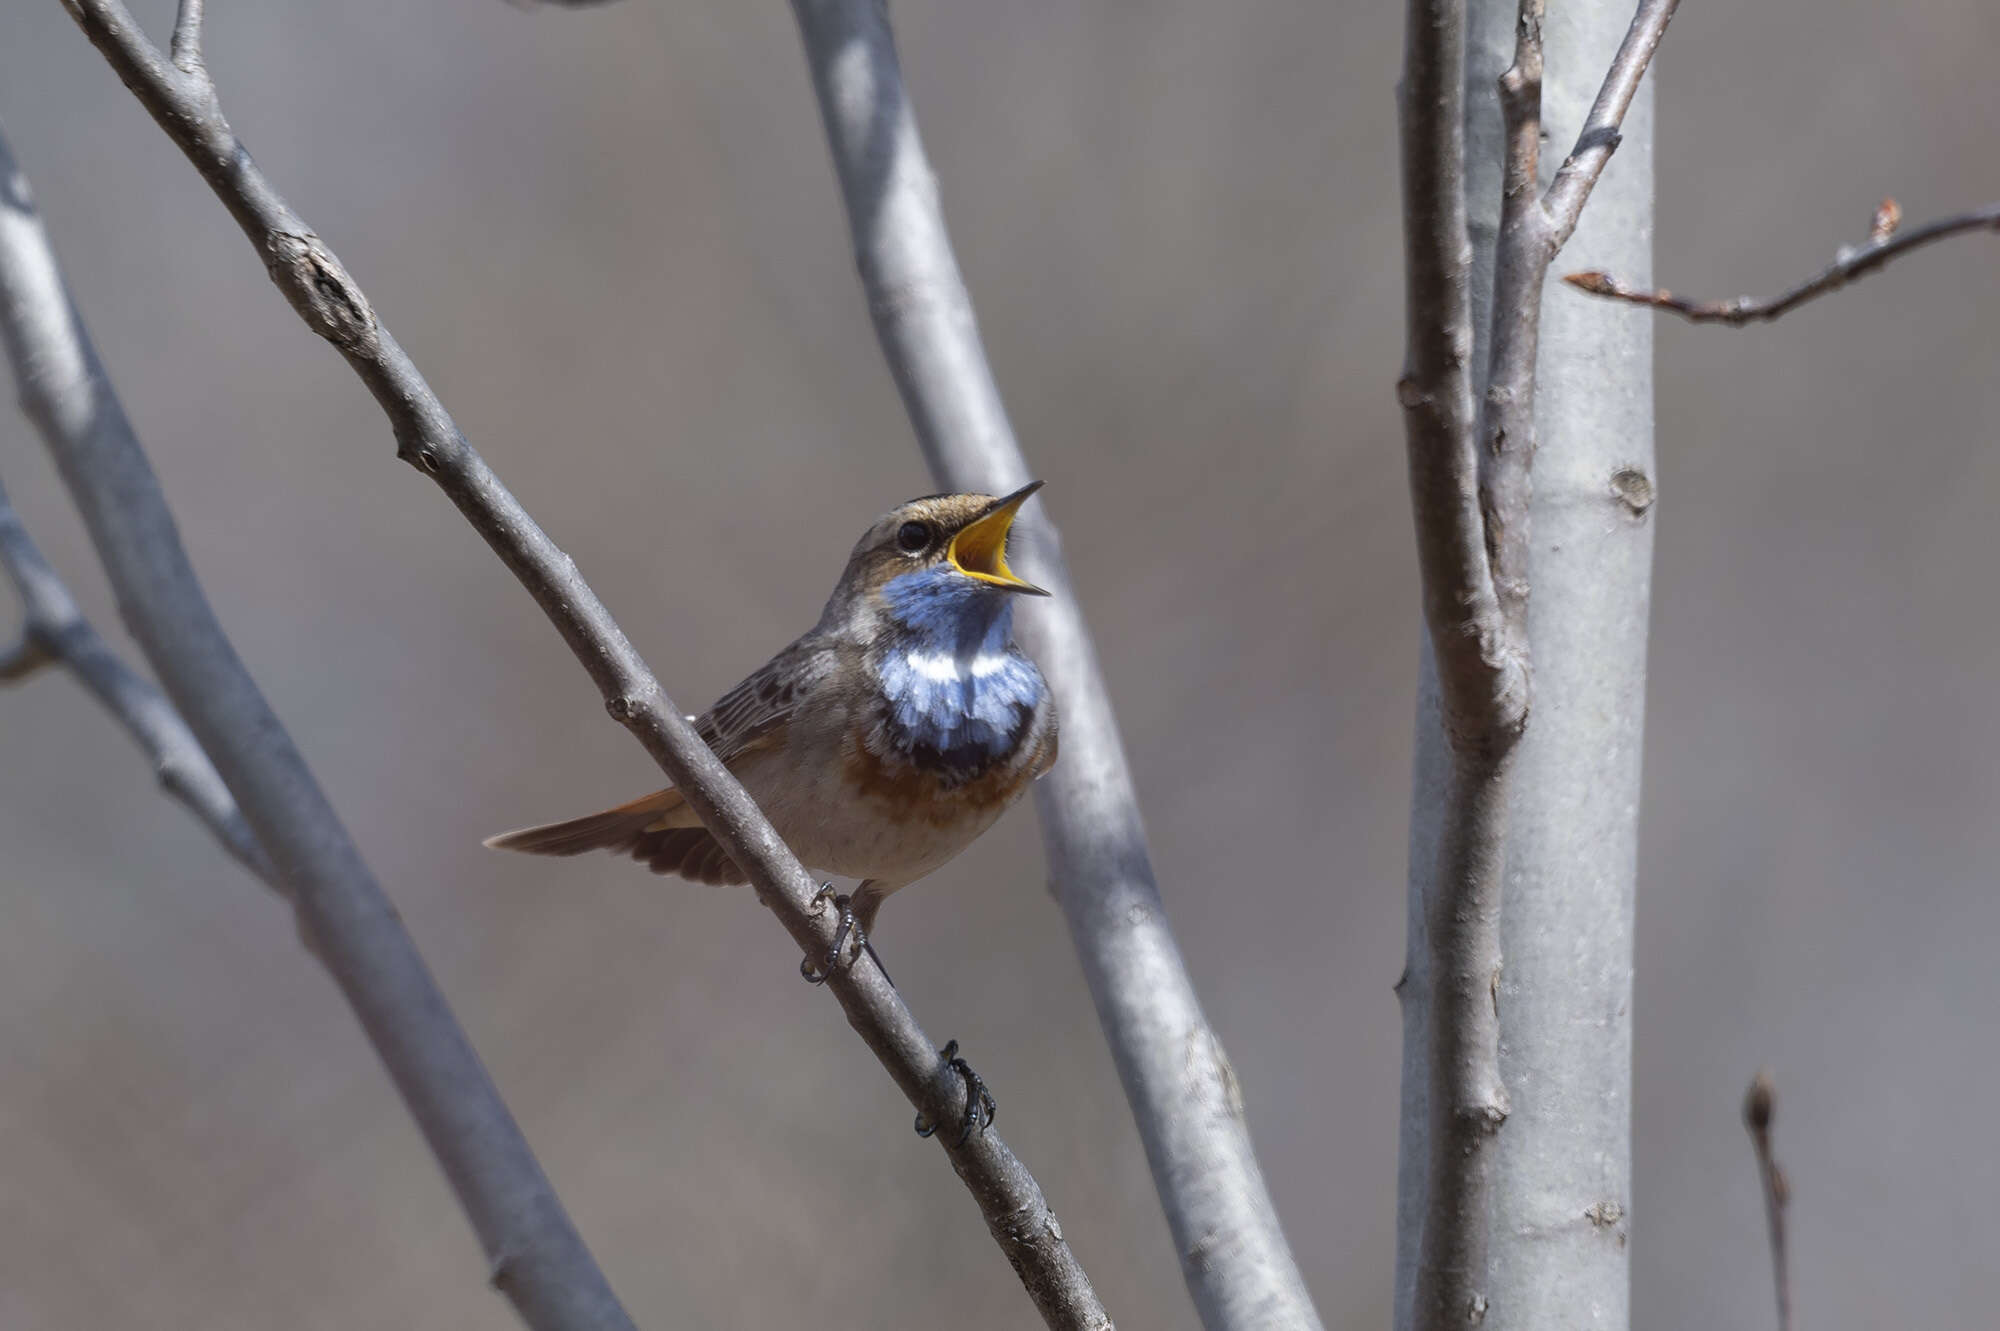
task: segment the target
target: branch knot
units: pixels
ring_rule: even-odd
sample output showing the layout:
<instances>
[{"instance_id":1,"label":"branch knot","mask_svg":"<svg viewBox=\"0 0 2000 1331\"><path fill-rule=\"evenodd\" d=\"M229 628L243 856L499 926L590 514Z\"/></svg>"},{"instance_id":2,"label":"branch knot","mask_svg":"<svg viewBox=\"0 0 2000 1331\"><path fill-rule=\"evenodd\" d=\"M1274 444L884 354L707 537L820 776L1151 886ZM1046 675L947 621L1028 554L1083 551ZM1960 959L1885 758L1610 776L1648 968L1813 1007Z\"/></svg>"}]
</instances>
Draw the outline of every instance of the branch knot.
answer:
<instances>
[{"instance_id":1,"label":"branch knot","mask_svg":"<svg viewBox=\"0 0 2000 1331\"><path fill-rule=\"evenodd\" d=\"M313 232L273 232L267 262L270 275L299 314L314 332L350 354L373 354L378 342L378 323L369 303L337 258Z\"/></svg>"}]
</instances>

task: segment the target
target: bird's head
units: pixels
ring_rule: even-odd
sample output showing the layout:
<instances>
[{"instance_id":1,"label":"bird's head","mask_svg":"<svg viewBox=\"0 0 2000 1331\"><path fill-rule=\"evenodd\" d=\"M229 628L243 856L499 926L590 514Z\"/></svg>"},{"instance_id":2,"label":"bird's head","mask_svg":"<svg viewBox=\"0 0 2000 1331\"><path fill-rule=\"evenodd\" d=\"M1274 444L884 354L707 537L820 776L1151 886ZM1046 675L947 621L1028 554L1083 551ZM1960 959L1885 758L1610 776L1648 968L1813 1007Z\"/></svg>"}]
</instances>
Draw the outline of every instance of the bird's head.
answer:
<instances>
[{"instance_id":1,"label":"bird's head","mask_svg":"<svg viewBox=\"0 0 2000 1331\"><path fill-rule=\"evenodd\" d=\"M1017 576L1005 560L1010 529L1023 504L1042 486L1038 480L1004 497L976 494L943 494L914 499L895 508L874 523L855 546L826 614L833 618L876 620L882 617L904 629L941 628L968 620L997 620L1015 594L1048 595L1046 591Z\"/></svg>"}]
</instances>

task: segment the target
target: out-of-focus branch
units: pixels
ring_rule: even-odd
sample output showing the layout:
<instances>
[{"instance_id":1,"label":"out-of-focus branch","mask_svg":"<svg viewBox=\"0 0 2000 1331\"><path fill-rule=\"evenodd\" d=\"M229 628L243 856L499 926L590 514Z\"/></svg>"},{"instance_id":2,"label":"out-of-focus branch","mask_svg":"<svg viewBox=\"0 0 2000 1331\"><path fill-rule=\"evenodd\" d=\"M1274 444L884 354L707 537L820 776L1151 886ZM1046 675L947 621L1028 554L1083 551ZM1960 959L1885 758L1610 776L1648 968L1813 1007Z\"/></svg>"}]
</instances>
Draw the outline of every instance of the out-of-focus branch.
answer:
<instances>
[{"instance_id":1,"label":"out-of-focus branch","mask_svg":"<svg viewBox=\"0 0 2000 1331\"><path fill-rule=\"evenodd\" d=\"M816 897L817 887L739 784L697 735L569 558L552 542L475 451L336 257L279 195L229 127L207 73L184 74L159 56L117 0L63 0L72 15L153 117L195 165L265 260L270 276L311 329L337 346L391 420L401 458L432 478L535 599L598 687L611 714L638 737L808 957L821 958L832 945L837 921ZM934 1134L988 1221L988 1228L1051 1327L1098 1329L1111 1325L1037 1184L995 1132ZM968 1101L967 1081L951 1068L878 967L837 967L829 984L852 1025L914 1106L931 1123L962 1122Z\"/></svg>"},{"instance_id":2,"label":"out-of-focus branch","mask_svg":"<svg viewBox=\"0 0 2000 1331\"><path fill-rule=\"evenodd\" d=\"M0 141L0 320L26 412L40 429L100 554L125 620L202 749L209 755L295 906L301 935L340 986L456 1191L492 1263L492 1279L535 1331L630 1331L631 1324L580 1238L390 903L220 626L182 547L163 493L70 299L24 177Z\"/></svg>"},{"instance_id":3,"label":"out-of-focus branch","mask_svg":"<svg viewBox=\"0 0 2000 1331\"><path fill-rule=\"evenodd\" d=\"M1773 1148L1772 1131L1775 1114L1775 1088L1767 1071L1759 1069L1746 1094L1743 1110L1744 1120L1755 1150L1765 1206L1777 1305L1778 1331L1792 1331L1791 1297L1785 1212L1790 1196L1789 1180L1776 1161Z\"/></svg>"},{"instance_id":4,"label":"out-of-focus branch","mask_svg":"<svg viewBox=\"0 0 2000 1331\"><path fill-rule=\"evenodd\" d=\"M1892 199L1884 199L1867 244L1842 248L1832 263L1812 277L1774 298L1760 300L1745 295L1725 300L1691 300L1668 290L1630 286L1608 272L1588 271L1566 274L1564 281L1588 294L1673 312L1694 323L1716 323L1739 327L1755 322L1774 320L1807 302L1840 289L1852 281L1876 271L1899 256L1957 234L1978 231L2000 232L2000 202L1898 232L1899 211Z\"/></svg>"},{"instance_id":5,"label":"out-of-focus branch","mask_svg":"<svg viewBox=\"0 0 2000 1331\"><path fill-rule=\"evenodd\" d=\"M170 702L154 686L124 663L83 615L60 578L32 540L4 492L0 488L0 560L21 595L23 618L20 640L0 657L0 680L17 681L44 665L62 665L95 697L145 752L164 791L185 806L247 870L283 896L285 888L209 759Z\"/></svg>"},{"instance_id":6,"label":"out-of-focus branch","mask_svg":"<svg viewBox=\"0 0 2000 1331\"><path fill-rule=\"evenodd\" d=\"M1275 1215L1249 1140L1236 1080L1203 1013L1168 923L1149 858L1128 766L1107 693L1051 524L1038 518L1022 525L1039 580L1058 594L1026 616L1022 631L1057 696L1063 723L1063 757L1035 788L1052 878L1134 1114L1197 1310L1208 1328L1316 1328L1319 1323ZM850 224L856 261L880 342L933 474L947 488L1005 493L1030 478L978 336L970 299L955 260L896 54L886 9L878 0L793 0Z\"/></svg>"},{"instance_id":7,"label":"out-of-focus branch","mask_svg":"<svg viewBox=\"0 0 2000 1331\"><path fill-rule=\"evenodd\" d=\"M1429 641L1437 671L1441 720L1449 751L1439 785L1434 870L1413 923L1406 983L1404 1001L1426 1004L1426 1089L1421 1104L1427 1166L1409 1318L1420 1331L1454 1331L1486 1315L1498 1135L1511 1107L1500 1069L1501 900L1506 871L1514 753L1528 721L1532 679L1527 625L1536 371L1542 290L1552 258L1572 233L1677 0L1642 0L1574 148L1545 193L1539 183L1543 87L1542 0L1520 0L1513 62L1498 84L1505 135L1502 198L1482 409L1475 429L1465 408L1472 327L1467 271L1463 87L1465 10L1462 0L1410 0L1401 98L1408 317L1406 364L1401 382Z\"/></svg>"}]
</instances>

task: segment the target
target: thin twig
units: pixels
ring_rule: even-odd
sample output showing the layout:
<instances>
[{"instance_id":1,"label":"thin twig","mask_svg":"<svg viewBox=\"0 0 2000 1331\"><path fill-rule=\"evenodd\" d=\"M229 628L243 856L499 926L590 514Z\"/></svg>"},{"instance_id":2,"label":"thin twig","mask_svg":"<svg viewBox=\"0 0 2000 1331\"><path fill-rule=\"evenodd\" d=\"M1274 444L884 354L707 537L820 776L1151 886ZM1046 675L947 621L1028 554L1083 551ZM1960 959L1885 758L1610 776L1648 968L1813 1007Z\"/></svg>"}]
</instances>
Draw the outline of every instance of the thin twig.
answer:
<instances>
[{"instance_id":1,"label":"thin twig","mask_svg":"<svg viewBox=\"0 0 2000 1331\"><path fill-rule=\"evenodd\" d=\"M1554 227L1549 258L1553 258L1571 236L1592 189L1619 143L1620 128L1641 81L1678 6L1678 0L1642 0L1568 158L1563 162L1542 201Z\"/></svg>"},{"instance_id":2,"label":"thin twig","mask_svg":"<svg viewBox=\"0 0 2000 1331\"><path fill-rule=\"evenodd\" d=\"M1747 1092L1742 1113L1755 1149L1764 1198L1778 1312L1778 1331L1792 1331L1791 1297L1785 1213L1790 1195L1789 1181L1775 1160L1772 1141L1772 1130L1775 1114L1775 1088L1767 1071L1759 1069Z\"/></svg>"},{"instance_id":3,"label":"thin twig","mask_svg":"<svg viewBox=\"0 0 2000 1331\"><path fill-rule=\"evenodd\" d=\"M817 887L742 788L701 740L566 554L555 545L479 456L331 250L284 201L230 128L209 80L183 78L140 34L120 0L63 0L74 18L153 117L195 165L266 262L269 274L311 329L333 343L377 399L393 425L399 457L433 479L535 599L600 690L608 711L640 740L807 956L823 957L834 939L836 915L816 900ZM940 1132L935 1136L974 1197L995 1238L1050 1326L1095 1329L1111 1325L1034 1179L994 1131L966 1137ZM932 1123L961 1121L968 1089L877 967L838 968L829 984L848 1019L919 1113Z\"/></svg>"},{"instance_id":4,"label":"thin twig","mask_svg":"<svg viewBox=\"0 0 2000 1331\"><path fill-rule=\"evenodd\" d=\"M1411 0L1402 104L1409 319L1406 368L1401 382L1428 627L1450 757L1438 830L1436 872L1422 910L1428 1005L1427 1164L1411 1324L1422 1331L1454 1331L1485 1317L1497 1138L1510 1109L1499 1060L1500 921L1514 752L1528 722L1532 681L1527 622L1535 383L1541 297L1551 260L1569 237L1616 143L1620 125L1678 0L1642 0L1573 149L1545 193L1539 190L1544 0L1520 0L1513 64L1498 82L1505 146L1487 373L1477 429L1462 410L1471 315L1462 274L1465 219L1462 108L1464 6L1444 0Z\"/></svg>"},{"instance_id":5,"label":"thin twig","mask_svg":"<svg viewBox=\"0 0 2000 1331\"><path fill-rule=\"evenodd\" d=\"M0 562L11 577L23 604L22 638L0 663L0 680L18 681L40 666L60 664L77 678L137 743L147 757L164 791L186 807L248 871L283 896L287 891L206 754L163 693L124 663L83 615L60 578L32 540L4 492L0 488Z\"/></svg>"},{"instance_id":6,"label":"thin twig","mask_svg":"<svg viewBox=\"0 0 2000 1331\"><path fill-rule=\"evenodd\" d=\"M1139 1130L1191 1294L1205 1327L1307 1330L1320 1325L1273 1208L1244 1123L1237 1080L1200 1006L1161 900L1116 719L1051 523L1035 513L1024 524L1024 546L1040 580L1058 594L1023 617L1022 634L1058 697L1063 728L1061 760L1035 788L1050 874ZM1030 476L1000 397L955 256L895 48L886 7L877 0L793 0L846 210L857 266L879 341L933 475L945 488L1006 493Z\"/></svg>"},{"instance_id":7,"label":"thin twig","mask_svg":"<svg viewBox=\"0 0 2000 1331\"><path fill-rule=\"evenodd\" d=\"M1856 279L1878 270L1899 256L1957 234L1982 230L2000 232L2000 202L1898 232L1894 221L1885 222L1880 209L1867 244L1842 249L1831 264L1812 277L1774 298L1763 300L1745 296L1724 300L1700 301L1678 296L1669 290L1632 287L1602 270L1568 274L1563 281L1591 295L1671 311L1696 324L1716 323L1739 327L1755 322L1775 320L1804 303L1838 290Z\"/></svg>"},{"instance_id":8,"label":"thin twig","mask_svg":"<svg viewBox=\"0 0 2000 1331\"><path fill-rule=\"evenodd\" d=\"M24 177L0 141L0 321L26 412L37 425L86 523L129 628L289 891L303 941L339 984L454 1188L487 1253L492 1277L534 1331L631 1331L632 1324L592 1259L397 914L219 624L187 557L156 477L72 303Z\"/></svg>"}]
</instances>

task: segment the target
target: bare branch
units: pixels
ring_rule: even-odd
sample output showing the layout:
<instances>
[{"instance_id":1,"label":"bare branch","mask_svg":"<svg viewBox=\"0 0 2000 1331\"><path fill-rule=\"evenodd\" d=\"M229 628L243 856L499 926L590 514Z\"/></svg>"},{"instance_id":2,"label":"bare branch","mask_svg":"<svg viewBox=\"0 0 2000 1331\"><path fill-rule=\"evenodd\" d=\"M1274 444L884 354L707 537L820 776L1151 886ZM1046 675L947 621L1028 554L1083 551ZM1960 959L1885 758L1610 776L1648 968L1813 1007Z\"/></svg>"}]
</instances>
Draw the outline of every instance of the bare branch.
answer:
<instances>
[{"instance_id":1,"label":"bare branch","mask_svg":"<svg viewBox=\"0 0 2000 1331\"><path fill-rule=\"evenodd\" d=\"M1777 1303L1779 1331L1791 1331L1792 1317L1785 1211L1791 1194L1788 1179L1775 1160L1772 1137L1775 1114L1775 1088L1767 1070L1760 1069L1749 1086L1743 1106L1743 1117L1755 1150L1765 1205Z\"/></svg>"},{"instance_id":2,"label":"bare branch","mask_svg":"<svg viewBox=\"0 0 2000 1331\"><path fill-rule=\"evenodd\" d=\"M171 62L176 68L189 75L201 75L205 73L203 49L204 0L180 0L171 41Z\"/></svg>"},{"instance_id":3,"label":"bare branch","mask_svg":"<svg viewBox=\"0 0 2000 1331\"><path fill-rule=\"evenodd\" d=\"M1487 367L1477 428L1463 409L1472 315L1458 247L1466 245L1463 100L1465 8L1440 0L1411 0L1402 95L1405 229L1408 247L1408 353L1402 382L1426 615L1449 759L1436 781L1441 807L1435 832L1435 868L1412 922L1422 921L1421 956L1410 966L1427 1003L1425 1121L1426 1169L1409 1318L1420 1331L1455 1331L1486 1316L1498 1135L1511 1107L1500 1069L1501 900L1506 870L1514 755L1528 722L1532 680L1527 626L1536 375L1542 291L1552 258L1569 236L1616 142L1618 128L1678 0L1642 0L1573 151L1544 195L1539 186L1543 80L1543 0L1519 0L1513 62L1498 83L1505 146Z\"/></svg>"},{"instance_id":4,"label":"bare branch","mask_svg":"<svg viewBox=\"0 0 2000 1331\"><path fill-rule=\"evenodd\" d=\"M1525 661L1528 650L1525 623L1528 592L1528 533L1534 434L1533 393L1541 287L1552 248L1549 223L1538 195L1543 79L1542 0L1520 0L1514 63L1498 81L1505 145L1500 229L1495 264L1490 352L1481 428L1485 444L1479 488L1488 548L1492 553L1494 585L1507 639Z\"/></svg>"},{"instance_id":5,"label":"bare branch","mask_svg":"<svg viewBox=\"0 0 2000 1331\"><path fill-rule=\"evenodd\" d=\"M1678 0L1642 0L1573 148L1544 195L1537 200L1542 83L1542 0L1521 0L1515 63L1501 81L1500 96L1508 144L1499 253L1496 259L1492 349L1482 426L1487 464L1481 488L1489 546L1494 552L1494 580L1509 636L1525 645L1528 533L1534 434L1534 374L1538 346L1541 293L1551 262L1574 231L1589 196L1618 142L1620 126L1646 69L1678 5Z\"/></svg>"},{"instance_id":6,"label":"bare branch","mask_svg":"<svg viewBox=\"0 0 2000 1331\"><path fill-rule=\"evenodd\" d=\"M1052 525L1037 515L1023 527L1039 580L1058 594L1026 615L1022 630L1057 696L1063 720L1063 758L1035 788L1051 876L1139 1129L1196 1308L1208 1328L1316 1328L1320 1325L1274 1212L1247 1133L1235 1077L1201 1009L1163 909L1116 720ZM948 235L883 6L878 0L793 0L847 212L856 260L879 340L933 474L947 488L1005 493L1030 477L999 395Z\"/></svg>"},{"instance_id":7,"label":"bare branch","mask_svg":"<svg viewBox=\"0 0 2000 1331\"><path fill-rule=\"evenodd\" d=\"M1399 99L1406 265L1406 357L1397 393L1405 411L1406 446L1429 643L1439 682L1440 720L1452 748L1434 875L1422 911L1422 973L1429 988L1426 1163L1410 1326L1460 1329L1484 1316L1493 1136L1504 1121L1507 1101L1497 1072L1497 1025L1489 990L1498 962L1498 906L1505 837L1504 759L1527 716L1529 682L1524 643L1509 627L1495 587L1475 449L1472 378L1471 250L1466 219L1463 74L1466 15L1464 0L1411 0L1407 11L1403 77Z\"/></svg>"},{"instance_id":8,"label":"bare branch","mask_svg":"<svg viewBox=\"0 0 2000 1331\"><path fill-rule=\"evenodd\" d=\"M340 986L456 1191L492 1263L493 1279L535 1331L630 1331L632 1324L599 1272L392 906L224 633L190 565L158 482L69 297L24 177L0 142L0 320L27 414L38 426L79 508L131 629L190 729L213 762L295 904L301 935ZM123 11L121 35L137 32Z\"/></svg>"},{"instance_id":9,"label":"bare branch","mask_svg":"<svg viewBox=\"0 0 2000 1331\"><path fill-rule=\"evenodd\" d=\"M1868 244L1843 248L1832 263L1808 280L1769 300L1744 296L1718 301L1698 301L1680 297L1668 290L1630 287L1610 274L1596 270L1568 274L1563 280L1589 294L1673 312L1694 323L1718 323L1737 327L1778 318L1810 300L1838 290L1854 280L1879 270L1893 259L1953 235L1981 230L2000 232L2000 202L1941 219L1907 231L1897 231L1900 211L1889 198L1878 212Z\"/></svg>"},{"instance_id":10,"label":"bare branch","mask_svg":"<svg viewBox=\"0 0 2000 1331\"><path fill-rule=\"evenodd\" d=\"M1542 202L1553 227L1548 259L1552 259L1572 234L1591 191L1618 144L1620 128L1641 81L1678 6L1678 0L1642 0L1571 153L1559 169Z\"/></svg>"},{"instance_id":11,"label":"bare branch","mask_svg":"<svg viewBox=\"0 0 2000 1331\"><path fill-rule=\"evenodd\" d=\"M43 645L39 638L25 630L20 637L0 651L0 682L18 682L55 663L55 658Z\"/></svg>"},{"instance_id":12,"label":"bare branch","mask_svg":"<svg viewBox=\"0 0 2000 1331\"><path fill-rule=\"evenodd\" d=\"M202 748L163 694L121 660L82 614L59 577L33 541L0 488L0 562L12 578L24 605L22 640L0 660L0 680L18 681L43 664L59 664L69 670L115 718L146 754L164 790L206 826L238 862L282 896L286 889ZM0 162L4 162L5 145L0 143Z\"/></svg>"},{"instance_id":13,"label":"bare branch","mask_svg":"<svg viewBox=\"0 0 2000 1331\"><path fill-rule=\"evenodd\" d=\"M837 921L816 900L817 887L742 788L700 739L566 554L554 544L478 455L334 254L278 194L231 129L210 86L192 87L170 74L117 0L64 0L65 5L130 89L201 173L267 263L269 274L311 329L335 344L389 416L401 457L434 480L534 598L598 687L609 712L640 740L808 957L822 958L832 944ZM951 1132L934 1135L977 1202L993 1236L1050 1326L1093 1329L1111 1325L1038 1186L995 1132L959 1138ZM968 1090L877 967L838 968L828 985L853 1026L919 1113L932 1123L961 1121Z\"/></svg>"},{"instance_id":14,"label":"bare branch","mask_svg":"<svg viewBox=\"0 0 2000 1331\"><path fill-rule=\"evenodd\" d=\"M1490 735L1516 731L1525 718L1528 698L1527 664L1509 634L1494 590L1485 526L1477 494L1471 359L1473 336L1469 280L1471 257L1464 200L1463 84L1465 0L1411 0L1407 12L1404 76L1399 90L1403 201L1406 242L1406 357L1396 391L1404 410L1409 469L1425 610L1443 694L1446 731L1476 744Z\"/></svg>"}]
</instances>

